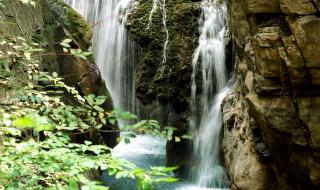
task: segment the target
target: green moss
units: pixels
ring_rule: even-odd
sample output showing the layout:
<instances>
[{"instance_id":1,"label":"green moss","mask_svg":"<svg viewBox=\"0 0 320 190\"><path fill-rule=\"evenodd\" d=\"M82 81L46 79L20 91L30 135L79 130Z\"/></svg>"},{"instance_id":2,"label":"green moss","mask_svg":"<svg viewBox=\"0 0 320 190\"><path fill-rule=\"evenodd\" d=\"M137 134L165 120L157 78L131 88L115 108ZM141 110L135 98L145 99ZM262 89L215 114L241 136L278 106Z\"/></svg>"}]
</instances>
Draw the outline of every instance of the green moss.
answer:
<instances>
[{"instance_id":1,"label":"green moss","mask_svg":"<svg viewBox=\"0 0 320 190\"><path fill-rule=\"evenodd\" d=\"M189 105L186 103L190 92L191 65L193 52L198 45L198 19L200 10L196 3L192 3L191 0L167 0L167 25L169 32L169 41L168 48L167 63L162 64L163 46L165 41L166 35L163 28L162 15L161 11L159 7L153 16L152 23L149 30L146 30L148 24L150 12L152 8L152 1L148 0L139 0L139 6L129 18L128 28L131 39L139 43L143 50L143 54L137 70L136 85L140 97L144 97L144 101L150 102L156 98L164 101L175 102Z\"/></svg>"},{"instance_id":2,"label":"green moss","mask_svg":"<svg viewBox=\"0 0 320 190\"><path fill-rule=\"evenodd\" d=\"M91 44L91 38L92 34L90 28L85 21L83 17L74 10L67 5L61 0L47 0L50 10L59 21L60 25L61 24L69 31L71 36L80 48L84 49L88 49Z\"/></svg>"}]
</instances>

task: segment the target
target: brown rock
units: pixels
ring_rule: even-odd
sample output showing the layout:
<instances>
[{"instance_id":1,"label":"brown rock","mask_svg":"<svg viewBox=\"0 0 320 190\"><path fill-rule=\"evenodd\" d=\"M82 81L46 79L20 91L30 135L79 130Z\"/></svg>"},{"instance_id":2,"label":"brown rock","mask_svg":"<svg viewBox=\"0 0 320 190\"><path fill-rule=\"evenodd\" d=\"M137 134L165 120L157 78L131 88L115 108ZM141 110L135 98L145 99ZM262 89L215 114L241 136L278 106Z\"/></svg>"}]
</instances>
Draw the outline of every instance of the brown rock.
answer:
<instances>
[{"instance_id":1,"label":"brown rock","mask_svg":"<svg viewBox=\"0 0 320 190\"><path fill-rule=\"evenodd\" d=\"M315 98L309 97L311 98L298 98L298 102L297 102L299 109L299 114L304 124L308 129L310 131L312 144L313 144L314 148L320 149L320 121L319 123L320 114L319 110L320 106L320 97L313 97Z\"/></svg>"},{"instance_id":2,"label":"brown rock","mask_svg":"<svg viewBox=\"0 0 320 190\"><path fill-rule=\"evenodd\" d=\"M256 48L255 51L255 59L258 67L261 73L264 77L270 77L268 78L278 77L280 76L281 60L280 56L277 49L273 48Z\"/></svg>"},{"instance_id":3,"label":"brown rock","mask_svg":"<svg viewBox=\"0 0 320 190\"><path fill-rule=\"evenodd\" d=\"M320 0L313 0L314 3L318 10L319 12L320 8Z\"/></svg>"},{"instance_id":4,"label":"brown rock","mask_svg":"<svg viewBox=\"0 0 320 190\"><path fill-rule=\"evenodd\" d=\"M282 39L284 46L284 48L279 48L279 53L281 57L284 61L288 69L290 76L291 83L293 84L293 88L296 85L300 86L302 84L306 83L307 77L306 64L305 66L303 55L302 57L301 52L298 47L295 40L294 36L290 35L292 36L287 36Z\"/></svg>"},{"instance_id":5,"label":"brown rock","mask_svg":"<svg viewBox=\"0 0 320 190\"><path fill-rule=\"evenodd\" d=\"M231 189L244 190L266 190L273 187L275 179L267 163L261 163L261 157L255 149L256 139L262 139L261 136L255 137L253 130L248 117L246 115L246 108L242 102L234 99L233 95L229 95L226 99L223 108L224 131L223 148L225 156L225 163L229 173L230 179L233 185ZM228 105L234 105L230 108Z\"/></svg>"},{"instance_id":6,"label":"brown rock","mask_svg":"<svg viewBox=\"0 0 320 190\"><path fill-rule=\"evenodd\" d=\"M261 74L265 77L280 77L281 59L278 52L277 47L281 45L280 34L280 28L278 27L263 27L265 28L260 28L258 33L254 36L253 41L254 41L253 46L254 53L255 57L255 61Z\"/></svg>"},{"instance_id":7,"label":"brown rock","mask_svg":"<svg viewBox=\"0 0 320 190\"><path fill-rule=\"evenodd\" d=\"M249 14L264 13L275 13L280 12L279 1L280 0L245 0L246 7L247 11Z\"/></svg>"},{"instance_id":8,"label":"brown rock","mask_svg":"<svg viewBox=\"0 0 320 190\"><path fill-rule=\"evenodd\" d=\"M273 141L277 141L278 136L275 138L274 134L270 131L276 131L279 133L285 133L290 134L290 138L285 140L291 143L301 146L307 145L307 141L304 135L304 132L300 126L299 120L297 114L294 104L290 97L271 97L265 98L259 97L253 93L249 93L247 96L247 100L249 104L249 111L252 115L260 124L264 135L267 135L268 140Z\"/></svg>"},{"instance_id":9,"label":"brown rock","mask_svg":"<svg viewBox=\"0 0 320 190\"><path fill-rule=\"evenodd\" d=\"M254 0L244 0L240 1L230 0L228 4L229 12L229 27L235 43L235 60L236 64L235 79L235 94L232 103L223 107L224 129L224 135L223 144L226 166L232 185L231 189L279 189L284 190L307 189L320 189L319 142L319 120L320 106L318 98L320 79L320 56L319 52L320 46L319 8L320 0L282 0L276 1ZM238 23L249 23L246 29L247 33L239 32L241 25ZM255 136L256 130L261 130L261 136ZM252 117L256 124L251 123ZM314 8L318 6L318 11ZM291 16L284 17L286 14Z\"/></svg>"},{"instance_id":10,"label":"brown rock","mask_svg":"<svg viewBox=\"0 0 320 190\"><path fill-rule=\"evenodd\" d=\"M316 86L320 85L320 69L309 69L309 74L313 85L318 85Z\"/></svg>"},{"instance_id":11,"label":"brown rock","mask_svg":"<svg viewBox=\"0 0 320 190\"><path fill-rule=\"evenodd\" d=\"M274 46L278 41L280 39L280 35L279 32L274 32L270 33L259 33L257 37L258 43L260 47L264 47L266 48Z\"/></svg>"},{"instance_id":12,"label":"brown rock","mask_svg":"<svg viewBox=\"0 0 320 190\"><path fill-rule=\"evenodd\" d=\"M302 15L315 14L317 11L313 4L311 0L280 0L280 7L282 12L288 15L295 14Z\"/></svg>"},{"instance_id":13,"label":"brown rock","mask_svg":"<svg viewBox=\"0 0 320 190\"><path fill-rule=\"evenodd\" d=\"M252 91L253 87L253 81L254 77L253 76L253 72L252 71L248 71L245 79L245 85L248 91Z\"/></svg>"},{"instance_id":14,"label":"brown rock","mask_svg":"<svg viewBox=\"0 0 320 190\"><path fill-rule=\"evenodd\" d=\"M291 30L295 37L300 50L301 50L307 67L310 68L319 68L320 66L320 56L319 52L320 46L320 18L317 17L313 15L308 16L300 17L296 18L288 17L287 20L288 22Z\"/></svg>"},{"instance_id":15,"label":"brown rock","mask_svg":"<svg viewBox=\"0 0 320 190\"><path fill-rule=\"evenodd\" d=\"M243 45L248 43L249 41L249 36L245 35L251 33L250 30L249 22L246 19L246 14L244 9L246 9L241 5L242 1L236 0L232 0L232 3L228 3L229 14L230 14L233 16L228 18L228 22L230 23L231 30L238 35L243 36L245 37L243 38L239 38L235 39L238 44L242 44ZM236 19L229 19L231 18L238 18Z\"/></svg>"}]
</instances>

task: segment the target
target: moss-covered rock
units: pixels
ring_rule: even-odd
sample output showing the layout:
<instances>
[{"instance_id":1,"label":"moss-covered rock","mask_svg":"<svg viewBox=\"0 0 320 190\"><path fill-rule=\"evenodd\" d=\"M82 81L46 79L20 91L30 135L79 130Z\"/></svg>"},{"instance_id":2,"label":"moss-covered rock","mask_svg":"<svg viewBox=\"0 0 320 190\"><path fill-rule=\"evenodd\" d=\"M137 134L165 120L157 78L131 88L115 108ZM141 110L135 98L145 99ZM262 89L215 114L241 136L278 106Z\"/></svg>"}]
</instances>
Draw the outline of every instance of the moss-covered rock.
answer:
<instances>
[{"instance_id":1,"label":"moss-covered rock","mask_svg":"<svg viewBox=\"0 0 320 190\"><path fill-rule=\"evenodd\" d=\"M190 93L191 65L193 53L198 44L198 24L199 8L196 4L189 0L167 1L167 25L169 33L169 39L166 63L162 63L163 57L163 48L166 36L163 26L162 13L159 6L154 15L149 30L147 27L149 20L149 15L152 8L152 1L144 0L140 0L137 8L130 16L128 27L130 34L130 38L140 44L143 50L143 54L137 70L136 81L137 94L144 103L149 103L156 98L163 102L170 102L176 105L188 105L188 98ZM186 108L181 109L186 111Z\"/></svg>"},{"instance_id":2,"label":"moss-covered rock","mask_svg":"<svg viewBox=\"0 0 320 190\"><path fill-rule=\"evenodd\" d=\"M142 47L142 57L138 65L136 72L136 90L138 98L145 104L150 104L157 99L162 106L168 109L162 117L168 118L168 124L179 129L177 133L181 134L188 132L189 101L190 103L191 89L192 58L195 50L198 45L199 31L198 20L200 13L200 7L197 2L189 0L167 0L167 26L169 34L169 39L167 53L167 61L163 64L163 51L166 38L166 33L164 29L162 11L159 5L156 12L154 13L150 27L147 29L149 21L149 16L152 9L152 1L148 0L139 0L138 6L132 11L127 24L130 39L137 42ZM167 163L170 165L179 165L183 167L189 165L186 155L188 141L177 143L169 142L167 149Z\"/></svg>"},{"instance_id":3,"label":"moss-covered rock","mask_svg":"<svg viewBox=\"0 0 320 190\"><path fill-rule=\"evenodd\" d=\"M57 19L59 24L60 24L67 30L64 32L68 33L68 36L72 38L76 42L79 47L83 49L87 49L91 46L91 42L92 32L82 16L63 2L63 0L47 0L47 4L49 9L53 15L55 19Z\"/></svg>"},{"instance_id":4,"label":"moss-covered rock","mask_svg":"<svg viewBox=\"0 0 320 190\"><path fill-rule=\"evenodd\" d=\"M42 6L45 11L43 11L44 25L44 35L51 46L47 47L52 51L59 53L55 55L46 57L45 60L53 61L55 60L58 64L59 72L65 79L65 81L68 85L73 86L83 95L95 94L97 95L108 96L108 101L102 106L107 110L112 110L113 106L111 96L106 88L105 83L102 79L99 71L92 57L87 60L85 60L69 55L60 55L59 52L63 52L62 48L59 44L62 40L68 37L73 39L72 48L79 48L86 52L91 45L92 32L89 26L80 15L61 0L42 0ZM82 134L85 136L75 138L80 142L84 140L89 139L96 144L104 142L110 147L114 147L117 143L116 139L119 137L119 132L110 133L106 132L91 131L87 134ZM110 125L106 125L101 129L105 131L110 129L113 130L117 127Z\"/></svg>"}]
</instances>

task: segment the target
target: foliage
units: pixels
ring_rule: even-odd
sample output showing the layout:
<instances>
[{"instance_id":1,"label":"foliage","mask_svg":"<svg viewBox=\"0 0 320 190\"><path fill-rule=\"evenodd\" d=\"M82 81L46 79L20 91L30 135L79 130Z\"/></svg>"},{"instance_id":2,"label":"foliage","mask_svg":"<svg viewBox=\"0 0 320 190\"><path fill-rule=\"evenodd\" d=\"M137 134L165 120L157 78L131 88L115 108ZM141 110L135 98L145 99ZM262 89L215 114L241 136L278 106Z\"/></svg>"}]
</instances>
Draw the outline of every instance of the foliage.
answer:
<instances>
[{"instance_id":1,"label":"foliage","mask_svg":"<svg viewBox=\"0 0 320 190\"><path fill-rule=\"evenodd\" d=\"M106 102L106 97L91 95L82 97L75 88L66 85L56 72L51 74L40 71L39 62L36 58L38 53L42 51L36 43L28 43L24 38L18 38L9 41L3 40L0 45L6 46L9 51L1 54L1 63L6 66L0 68L0 85L12 88L16 91L8 103L1 106L0 111L0 189L63 189L74 190L81 189L85 190L92 189L102 190L108 188L103 186L98 182L93 181L85 174L92 170L107 170L110 175L114 175L117 179L127 177L137 179L138 190L147 190L152 189L151 184L155 182L170 182L177 181L167 173L177 168L170 168L156 167L149 170L143 170L128 162L113 158L109 148L103 145L94 145L88 141L83 144L74 144L70 138L70 134L79 134L93 130L99 130L107 124L115 124L117 119L131 119L136 117L128 112L114 111L105 111L102 105ZM129 144L131 138L135 137L135 133L147 133L172 139L173 128L166 128L162 131L157 121L141 121L136 124L125 126L123 130L127 132L123 139ZM10 84L10 80L14 80L13 68L18 65L26 74L25 80L21 86L13 88ZM63 40L62 45L72 54L69 46L70 40ZM81 59L88 54L81 54ZM10 68L6 71L2 68Z\"/></svg>"},{"instance_id":2,"label":"foliage","mask_svg":"<svg viewBox=\"0 0 320 190\"><path fill-rule=\"evenodd\" d=\"M70 42L72 42L72 39L66 38L68 39L64 39L60 44L63 48L63 50L65 53L69 53L74 56L79 57L86 60L88 56L92 55L92 53L91 52L83 51L79 48L75 49L71 48Z\"/></svg>"}]
</instances>

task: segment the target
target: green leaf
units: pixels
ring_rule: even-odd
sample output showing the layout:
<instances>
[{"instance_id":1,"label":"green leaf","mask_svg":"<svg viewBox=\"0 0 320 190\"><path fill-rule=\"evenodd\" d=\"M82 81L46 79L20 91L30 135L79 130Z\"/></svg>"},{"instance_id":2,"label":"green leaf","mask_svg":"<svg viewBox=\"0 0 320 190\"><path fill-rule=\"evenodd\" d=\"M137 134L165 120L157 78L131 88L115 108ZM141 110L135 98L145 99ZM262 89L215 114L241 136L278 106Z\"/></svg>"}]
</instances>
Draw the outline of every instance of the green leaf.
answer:
<instances>
[{"instance_id":1,"label":"green leaf","mask_svg":"<svg viewBox=\"0 0 320 190\"><path fill-rule=\"evenodd\" d=\"M63 43L68 43L72 42L72 39L67 38L63 40Z\"/></svg>"},{"instance_id":2,"label":"green leaf","mask_svg":"<svg viewBox=\"0 0 320 190\"><path fill-rule=\"evenodd\" d=\"M85 100L86 99L88 104L92 106L93 104L94 106L94 96L95 95L91 94L87 96L85 96Z\"/></svg>"},{"instance_id":3,"label":"green leaf","mask_svg":"<svg viewBox=\"0 0 320 190\"><path fill-rule=\"evenodd\" d=\"M26 116L22 118L19 118L13 121L12 124L14 126L18 128L27 128L31 127L35 124L33 120L30 116Z\"/></svg>"},{"instance_id":4,"label":"green leaf","mask_svg":"<svg viewBox=\"0 0 320 190\"><path fill-rule=\"evenodd\" d=\"M104 112L104 109L98 106L93 106L93 107L95 110L100 112Z\"/></svg>"},{"instance_id":5,"label":"green leaf","mask_svg":"<svg viewBox=\"0 0 320 190\"><path fill-rule=\"evenodd\" d=\"M104 125L106 125L106 119L104 118L100 118L101 123Z\"/></svg>"},{"instance_id":6,"label":"green leaf","mask_svg":"<svg viewBox=\"0 0 320 190\"><path fill-rule=\"evenodd\" d=\"M130 144L130 139L128 138L124 138L125 145L126 144Z\"/></svg>"},{"instance_id":7,"label":"green leaf","mask_svg":"<svg viewBox=\"0 0 320 190\"><path fill-rule=\"evenodd\" d=\"M89 168L95 168L95 166L96 166L94 161L90 160L87 160L83 162L83 165Z\"/></svg>"},{"instance_id":8,"label":"green leaf","mask_svg":"<svg viewBox=\"0 0 320 190\"><path fill-rule=\"evenodd\" d=\"M117 173L115 177L117 178L115 179L125 178L130 174L126 171L121 171Z\"/></svg>"},{"instance_id":9,"label":"green leaf","mask_svg":"<svg viewBox=\"0 0 320 190\"><path fill-rule=\"evenodd\" d=\"M6 130L5 131L10 134L14 136L21 136L21 131L15 128L6 128Z\"/></svg>"},{"instance_id":10,"label":"green leaf","mask_svg":"<svg viewBox=\"0 0 320 190\"><path fill-rule=\"evenodd\" d=\"M72 47L68 44L71 42L72 42L72 40L67 38L68 39L64 39L60 44L62 46L66 48L70 48Z\"/></svg>"},{"instance_id":11,"label":"green leaf","mask_svg":"<svg viewBox=\"0 0 320 190\"><path fill-rule=\"evenodd\" d=\"M170 177L166 178L160 178L156 179L156 182L161 182L172 183L178 181L178 179Z\"/></svg>"},{"instance_id":12,"label":"green leaf","mask_svg":"<svg viewBox=\"0 0 320 190\"><path fill-rule=\"evenodd\" d=\"M160 172L171 172L176 170L180 167L176 166L172 166L174 167L151 167L152 170Z\"/></svg>"},{"instance_id":13,"label":"green leaf","mask_svg":"<svg viewBox=\"0 0 320 190\"><path fill-rule=\"evenodd\" d=\"M30 61L31 59L31 53L29 52L24 52L24 57L25 55L26 59Z\"/></svg>"},{"instance_id":14,"label":"green leaf","mask_svg":"<svg viewBox=\"0 0 320 190\"><path fill-rule=\"evenodd\" d=\"M106 100L104 99L96 99L95 104L99 106L103 104Z\"/></svg>"},{"instance_id":15,"label":"green leaf","mask_svg":"<svg viewBox=\"0 0 320 190\"><path fill-rule=\"evenodd\" d=\"M180 137L183 139L192 139L192 136L188 135L184 135Z\"/></svg>"},{"instance_id":16,"label":"green leaf","mask_svg":"<svg viewBox=\"0 0 320 190\"><path fill-rule=\"evenodd\" d=\"M48 124L44 125L38 125L33 129L38 132L45 131L51 131L55 128L51 125Z\"/></svg>"},{"instance_id":17,"label":"green leaf","mask_svg":"<svg viewBox=\"0 0 320 190\"><path fill-rule=\"evenodd\" d=\"M153 190L152 185L150 182L144 181L141 179L139 179L137 185L137 189L140 190Z\"/></svg>"}]
</instances>

